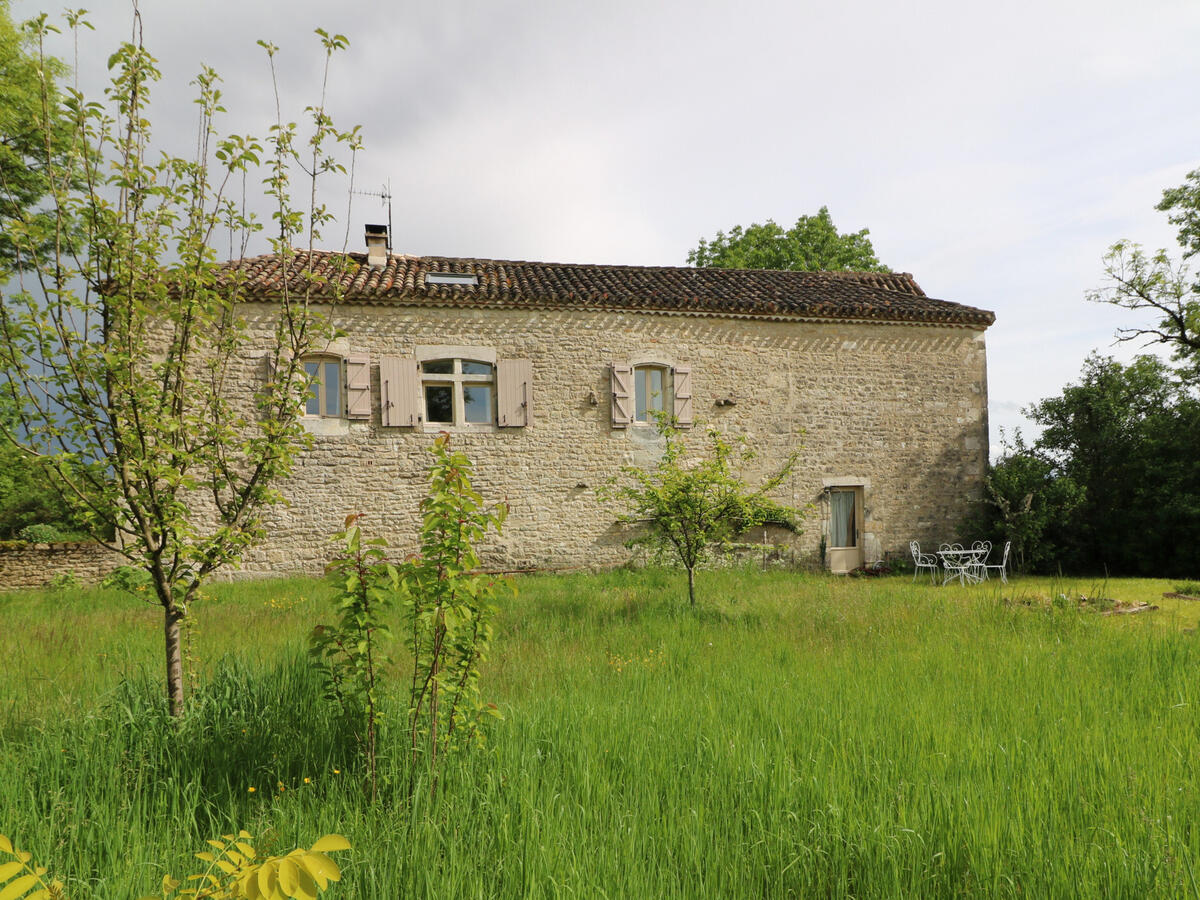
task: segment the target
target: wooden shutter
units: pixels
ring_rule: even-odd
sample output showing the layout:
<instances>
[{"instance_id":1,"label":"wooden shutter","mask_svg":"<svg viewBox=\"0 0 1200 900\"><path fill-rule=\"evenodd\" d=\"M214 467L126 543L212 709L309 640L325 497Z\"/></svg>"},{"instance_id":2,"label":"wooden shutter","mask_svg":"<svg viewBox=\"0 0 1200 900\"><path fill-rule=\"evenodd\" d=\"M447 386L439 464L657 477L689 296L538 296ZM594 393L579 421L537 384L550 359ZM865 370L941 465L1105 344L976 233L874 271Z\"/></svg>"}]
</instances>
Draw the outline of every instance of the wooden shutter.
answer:
<instances>
[{"instance_id":1,"label":"wooden shutter","mask_svg":"<svg viewBox=\"0 0 1200 900\"><path fill-rule=\"evenodd\" d=\"M498 424L503 427L524 427L532 424L532 365L530 360L498 360L497 365L497 402Z\"/></svg>"},{"instance_id":2,"label":"wooden shutter","mask_svg":"<svg viewBox=\"0 0 1200 900\"><path fill-rule=\"evenodd\" d=\"M274 353L268 352L262 357L262 365L264 376L264 386L269 388L275 383L277 376L277 372L276 357Z\"/></svg>"},{"instance_id":3,"label":"wooden shutter","mask_svg":"<svg viewBox=\"0 0 1200 900\"><path fill-rule=\"evenodd\" d=\"M371 414L370 369L368 356L346 356L345 361L346 399L346 414L348 419L369 419Z\"/></svg>"},{"instance_id":4,"label":"wooden shutter","mask_svg":"<svg viewBox=\"0 0 1200 900\"><path fill-rule=\"evenodd\" d=\"M380 362L381 404L382 411L381 420L383 426L416 426L422 422L420 381L417 361L411 358L383 357Z\"/></svg>"},{"instance_id":5,"label":"wooden shutter","mask_svg":"<svg viewBox=\"0 0 1200 900\"><path fill-rule=\"evenodd\" d=\"M673 370L673 384L674 406L673 410L676 426L683 428L690 428L694 422L694 415L691 370L691 366L676 366Z\"/></svg>"},{"instance_id":6,"label":"wooden shutter","mask_svg":"<svg viewBox=\"0 0 1200 900\"><path fill-rule=\"evenodd\" d=\"M633 420L634 409L633 392L633 370L631 366L613 362L611 366L612 412L612 425L616 428L626 428Z\"/></svg>"}]
</instances>

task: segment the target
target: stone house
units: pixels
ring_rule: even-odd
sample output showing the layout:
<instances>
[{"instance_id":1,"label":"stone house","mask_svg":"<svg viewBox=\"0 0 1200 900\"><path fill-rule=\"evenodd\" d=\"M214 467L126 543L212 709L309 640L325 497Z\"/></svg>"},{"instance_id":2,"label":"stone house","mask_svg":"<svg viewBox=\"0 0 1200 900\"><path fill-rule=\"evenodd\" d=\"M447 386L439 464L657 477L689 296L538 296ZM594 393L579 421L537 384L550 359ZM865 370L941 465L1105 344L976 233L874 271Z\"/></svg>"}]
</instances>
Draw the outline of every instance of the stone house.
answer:
<instances>
[{"instance_id":1,"label":"stone house","mask_svg":"<svg viewBox=\"0 0 1200 900\"><path fill-rule=\"evenodd\" d=\"M776 499L812 509L795 549L835 571L847 571L888 551L906 553L909 539L933 542L951 537L981 490L988 450L985 331L995 318L990 312L928 297L909 274L792 272L569 264L389 255L384 230L368 226L368 254L301 253L319 279L340 283L340 300L329 308L341 335L304 362L315 383L303 419L314 440L283 489L288 502L271 513L269 541L245 559L245 572L319 571L330 552L329 538L352 511L366 514L365 527L403 551L414 547L417 505L424 492L432 436L446 430L476 465L475 484L487 500L506 499L512 508L503 533L484 549L488 562L508 569L608 565L629 558L614 510L599 502L595 490L624 464L649 464L662 449L651 412L672 411L698 448L704 443L703 424L750 437L765 473L799 447L801 459ZM228 263L247 288L240 312L261 337L264 355L284 271L278 257L266 256ZM249 358L244 366L247 393L264 368Z\"/></svg>"}]
</instances>

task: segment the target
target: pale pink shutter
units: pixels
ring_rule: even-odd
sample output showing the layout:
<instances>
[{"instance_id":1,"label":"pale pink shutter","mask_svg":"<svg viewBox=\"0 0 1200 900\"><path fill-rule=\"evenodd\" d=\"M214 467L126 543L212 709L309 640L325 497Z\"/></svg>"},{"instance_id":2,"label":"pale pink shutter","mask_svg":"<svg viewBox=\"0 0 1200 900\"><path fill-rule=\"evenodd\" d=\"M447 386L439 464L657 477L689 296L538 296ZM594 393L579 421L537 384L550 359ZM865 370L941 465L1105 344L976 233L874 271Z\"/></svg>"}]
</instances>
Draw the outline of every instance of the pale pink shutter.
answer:
<instances>
[{"instance_id":1,"label":"pale pink shutter","mask_svg":"<svg viewBox=\"0 0 1200 900\"><path fill-rule=\"evenodd\" d=\"M674 414L676 426L683 428L690 428L694 422L694 415L691 372L690 366L676 366L673 371Z\"/></svg>"},{"instance_id":2,"label":"pale pink shutter","mask_svg":"<svg viewBox=\"0 0 1200 900\"><path fill-rule=\"evenodd\" d=\"M498 424L503 427L519 427L532 425L532 365L530 360L498 360L497 365L497 400Z\"/></svg>"},{"instance_id":3,"label":"pale pink shutter","mask_svg":"<svg viewBox=\"0 0 1200 900\"><path fill-rule=\"evenodd\" d=\"M369 419L371 414L370 371L369 356L346 356L345 361L346 391L346 416L351 419Z\"/></svg>"},{"instance_id":4,"label":"pale pink shutter","mask_svg":"<svg viewBox=\"0 0 1200 900\"><path fill-rule=\"evenodd\" d=\"M421 423L421 394L417 361L411 358L383 357L380 362L381 404L382 412L381 421L384 426L415 426Z\"/></svg>"},{"instance_id":5,"label":"pale pink shutter","mask_svg":"<svg viewBox=\"0 0 1200 900\"><path fill-rule=\"evenodd\" d=\"M633 379L633 370L631 366L613 362L611 366L612 410L612 426L618 428L627 427L632 421L634 412L632 395Z\"/></svg>"}]
</instances>

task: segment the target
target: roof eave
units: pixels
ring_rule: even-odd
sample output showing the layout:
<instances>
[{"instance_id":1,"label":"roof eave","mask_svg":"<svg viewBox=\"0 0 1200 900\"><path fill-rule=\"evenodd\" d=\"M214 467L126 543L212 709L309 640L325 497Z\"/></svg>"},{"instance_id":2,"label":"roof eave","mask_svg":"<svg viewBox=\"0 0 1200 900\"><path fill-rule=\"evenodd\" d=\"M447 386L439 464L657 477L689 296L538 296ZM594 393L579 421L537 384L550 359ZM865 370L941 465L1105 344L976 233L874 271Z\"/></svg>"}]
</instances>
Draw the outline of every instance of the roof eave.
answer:
<instances>
[{"instance_id":1,"label":"roof eave","mask_svg":"<svg viewBox=\"0 0 1200 900\"><path fill-rule=\"evenodd\" d=\"M684 317L825 323L883 324L892 325L952 327L985 330L995 323L995 315L989 312L986 317L969 317L957 318L852 315L840 316L781 311L727 310L694 307L684 308L648 305L630 306L614 303L564 303L551 300L495 302L462 302L463 298L441 298L406 292L396 295L337 299L319 296L310 299L318 305L344 305L382 307L407 307L415 309L482 309L516 311L562 311L660 315ZM239 298L239 302L256 303L279 303L283 298L276 294L257 293Z\"/></svg>"}]
</instances>

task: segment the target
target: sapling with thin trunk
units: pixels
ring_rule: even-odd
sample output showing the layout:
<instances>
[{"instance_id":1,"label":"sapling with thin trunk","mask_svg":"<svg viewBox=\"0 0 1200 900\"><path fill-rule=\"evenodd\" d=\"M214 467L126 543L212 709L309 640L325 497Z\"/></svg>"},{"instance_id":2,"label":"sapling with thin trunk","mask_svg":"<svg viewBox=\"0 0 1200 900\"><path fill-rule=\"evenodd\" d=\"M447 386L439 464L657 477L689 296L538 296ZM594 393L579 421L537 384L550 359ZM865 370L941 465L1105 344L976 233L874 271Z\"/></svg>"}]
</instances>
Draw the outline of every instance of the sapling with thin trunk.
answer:
<instances>
[{"instance_id":1,"label":"sapling with thin trunk","mask_svg":"<svg viewBox=\"0 0 1200 900\"><path fill-rule=\"evenodd\" d=\"M317 291L327 303L328 289L305 277L298 291L284 278L270 339L255 345L240 307L245 283L217 262L217 248L226 242L240 256L261 224L244 205L245 183L265 163L262 195L273 207L272 248L290 272L301 269L293 246L316 241L332 216L316 199L315 183L344 170L338 153L358 150L358 133L335 130L322 100L307 110L312 133L301 141L296 125L277 121L266 140L217 133L216 121L224 110L219 77L206 66L196 79L199 137L188 156L162 152L154 143L147 105L160 71L142 40L140 13L133 3L133 35L108 60L112 76L103 101L52 84L47 75L57 70L43 46L57 30L44 15L27 25L40 71L41 142L26 151L46 190L37 216L6 215L4 245L13 251L0 257L0 436L32 458L87 531L147 573L149 593L163 610L167 694L172 715L181 715L184 703L182 628L206 580L265 536L264 512L280 499L279 485L289 474L307 438L300 422L308 381L300 357L325 342L330 328L313 306ZM318 31L327 61L347 44L344 37ZM250 371L258 372L252 401L237 402ZM304 202L293 203L293 172L303 171ZM81 10L67 17L73 30L88 26Z\"/></svg>"},{"instance_id":2,"label":"sapling with thin trunk","mask_svg":"<svg viewBox=\"0 0 1200 900\"><path fill-rule=\"evenodd\" d=\"M707 428L708 448L705 455L691 459L678 429L668 415L658 414L655 421L664 441L662 457L651 467L625 466L602 487L601 498L620 507L618 521L639 531L630 543L645 543L672 552L686 570L689 604L696 606L695 571L716 551L728 547L734 537L769 521L799 533L803 512L775 501L768 495L786 481L796 463L797 453L790 454L776 472L766 477L757 488L751 488L735 466L746 466L756 455L745 436L729 438L713 427Z\"/></svg>"}]
</instances>

